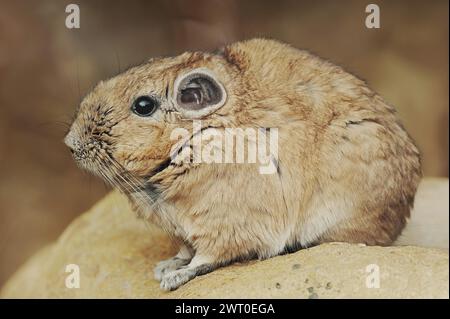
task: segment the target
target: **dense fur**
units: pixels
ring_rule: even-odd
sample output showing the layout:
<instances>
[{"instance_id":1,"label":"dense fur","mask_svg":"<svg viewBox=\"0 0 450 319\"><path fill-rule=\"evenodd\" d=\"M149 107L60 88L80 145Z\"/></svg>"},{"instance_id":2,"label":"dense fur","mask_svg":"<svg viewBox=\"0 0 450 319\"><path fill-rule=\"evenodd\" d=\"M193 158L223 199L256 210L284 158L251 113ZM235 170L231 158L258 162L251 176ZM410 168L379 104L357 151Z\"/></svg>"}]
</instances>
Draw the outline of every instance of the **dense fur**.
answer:
<instances>
[{"instance_id":1,"label":"dense fur","mask_svg":"<svg viewBox=\"0 0 450 319\"><path fill-rule=\"evenodd\" d=\"M362 81L341 68L308 53L275 41L256 39L230 45L215 53L185 53L177 57L150 60L98 85L83 101L66 140L80 164L125 191L138 212L163 228L182 242L180 253L175 257L158 265L154 272L163 289L174 289L196 276L233 261L257 257L266 258L296 249L330 241L341 241L374 245L389 245L397 238L407 221L421 173L418 150L397 119L393 108L387 104ZM255 164L186 164L169 157L174 142L169 139L173 129L179 127L192 129L192 121L186 119L172 107L173 84L179 75L201 66L215 75L227 92L226 104L202 120L202 126L218 128L233 127L279 128L279 151L276 174L262 175ZM130 112L130 105L138 95L156 95L161 102L160 109L150 118L141 118Z\"/></svg>"}]
</instances>

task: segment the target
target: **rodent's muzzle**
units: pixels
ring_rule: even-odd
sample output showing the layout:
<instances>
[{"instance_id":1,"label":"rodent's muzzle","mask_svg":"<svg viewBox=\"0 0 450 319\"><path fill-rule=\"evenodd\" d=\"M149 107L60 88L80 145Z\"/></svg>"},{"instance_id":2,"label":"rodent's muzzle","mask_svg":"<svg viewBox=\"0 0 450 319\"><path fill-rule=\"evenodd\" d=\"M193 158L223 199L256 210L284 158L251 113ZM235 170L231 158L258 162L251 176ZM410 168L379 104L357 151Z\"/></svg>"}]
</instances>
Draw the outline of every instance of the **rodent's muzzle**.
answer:
<instances>
[{"instance_id":1,"label":"rodent's muzzle","mask_svg":"<svg viewBox=\"0 0 450 319\"><path fill-rule=\"evenodd\" d=\"M85 163L85 161L90 161L88 160L92 157L91 150L93 147L94 149L93 143L84 143L77 139L72 132L71 130L66 136L64 139L64 142L69 149L75 161L79 162L83 167Z\"/></svg>"},{"instance_id":2,"label":"rodent's muzzle","mask_svg":"<svg viewBox=\"0 0 450 319\"><path fill-rule=\"evenodd\" d=\"M64 139L64 142L69 149L77 165L81 168L103 179L110 184L112 180L118 179L116 177L124 174L122 167L118 163L114 161L111 155L104 149L104 144L94 136L87 136L82 134L78 135L76 127L71 129Z\"/></svg>"}]
</instances>

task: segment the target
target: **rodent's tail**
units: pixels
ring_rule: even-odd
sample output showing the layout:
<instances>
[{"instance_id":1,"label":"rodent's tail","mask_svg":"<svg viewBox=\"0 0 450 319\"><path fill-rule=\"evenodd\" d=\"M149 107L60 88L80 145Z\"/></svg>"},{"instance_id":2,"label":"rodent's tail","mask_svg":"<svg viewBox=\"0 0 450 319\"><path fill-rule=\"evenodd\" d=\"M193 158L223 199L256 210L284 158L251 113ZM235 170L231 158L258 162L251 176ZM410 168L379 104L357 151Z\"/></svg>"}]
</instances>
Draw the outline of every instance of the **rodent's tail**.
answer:
<instances>
[{"instance_id":1,"label":"rodent's tail","mask_svg":"<svg viewBox=\"0 0 450 319\"><path fill-rule=\"evenodd\" d=\"M401 235L393 245L410 245L426 247L431 247L449 249L449 180L445 178L425 178L420 185L417 193L413 211L411 213L411 218Z\"/></svg>"}]
</instances>

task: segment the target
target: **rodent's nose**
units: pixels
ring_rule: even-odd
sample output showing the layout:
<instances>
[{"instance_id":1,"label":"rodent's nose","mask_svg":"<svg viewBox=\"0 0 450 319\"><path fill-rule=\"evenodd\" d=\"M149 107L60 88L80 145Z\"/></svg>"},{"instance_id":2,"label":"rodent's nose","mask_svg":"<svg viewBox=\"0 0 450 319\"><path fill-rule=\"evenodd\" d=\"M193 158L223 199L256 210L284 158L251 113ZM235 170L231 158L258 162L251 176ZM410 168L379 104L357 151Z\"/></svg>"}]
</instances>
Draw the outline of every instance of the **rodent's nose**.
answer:
<instances>
[{"instance_id":1,"label":"rodent's nose","mask_svg":"<svg viewBox=\"0 0 450 319\"><path fill-rule=\"evenodd\" d=\"M64 142L66 145L70 150L73 154L75 151L76 145L75 138L73 136L72 132L69 132L64 139Z\"/></svg>"}]
</instances>

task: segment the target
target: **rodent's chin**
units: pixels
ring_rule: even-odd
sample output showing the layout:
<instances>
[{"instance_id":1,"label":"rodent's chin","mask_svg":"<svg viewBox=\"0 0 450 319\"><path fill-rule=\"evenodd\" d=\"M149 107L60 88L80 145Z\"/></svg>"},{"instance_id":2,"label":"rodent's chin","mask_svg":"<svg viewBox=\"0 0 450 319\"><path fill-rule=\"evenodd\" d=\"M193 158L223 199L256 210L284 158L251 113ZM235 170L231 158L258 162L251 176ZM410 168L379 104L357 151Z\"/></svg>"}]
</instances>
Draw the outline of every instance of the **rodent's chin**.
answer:
<instances>
[{"instance_id":1,"label":"rodent's chin","mask_svg":"<svg viewBox=\"0 0 450 319\"><path fill-rule=\"evenodd\" d=\"M102 168L98 165L96 161L88 158L78 158L75 156L73 156L76 163L80 168L88 172L89 173L101 178L102 179L106 181L106 179L104 175L102 175Z\"/></svg>"},{"instance_id":2,"label":"rodent's chin","mask_svg":"<svg viewBox=\"0 0 450 319\"><path fill-rule=\"evenodd\" d=\"M109 156L101 156L97 154L93 155L89 154L83 154L72 152L73 157L77 165L84 170L102 179L105 183L110 185L115 188L118 188L124 191L129 191L135 188L138 188L138 184L136 179L132 178L132 174L123 168L123 166Z\"/></svg>"}]
</instances>

